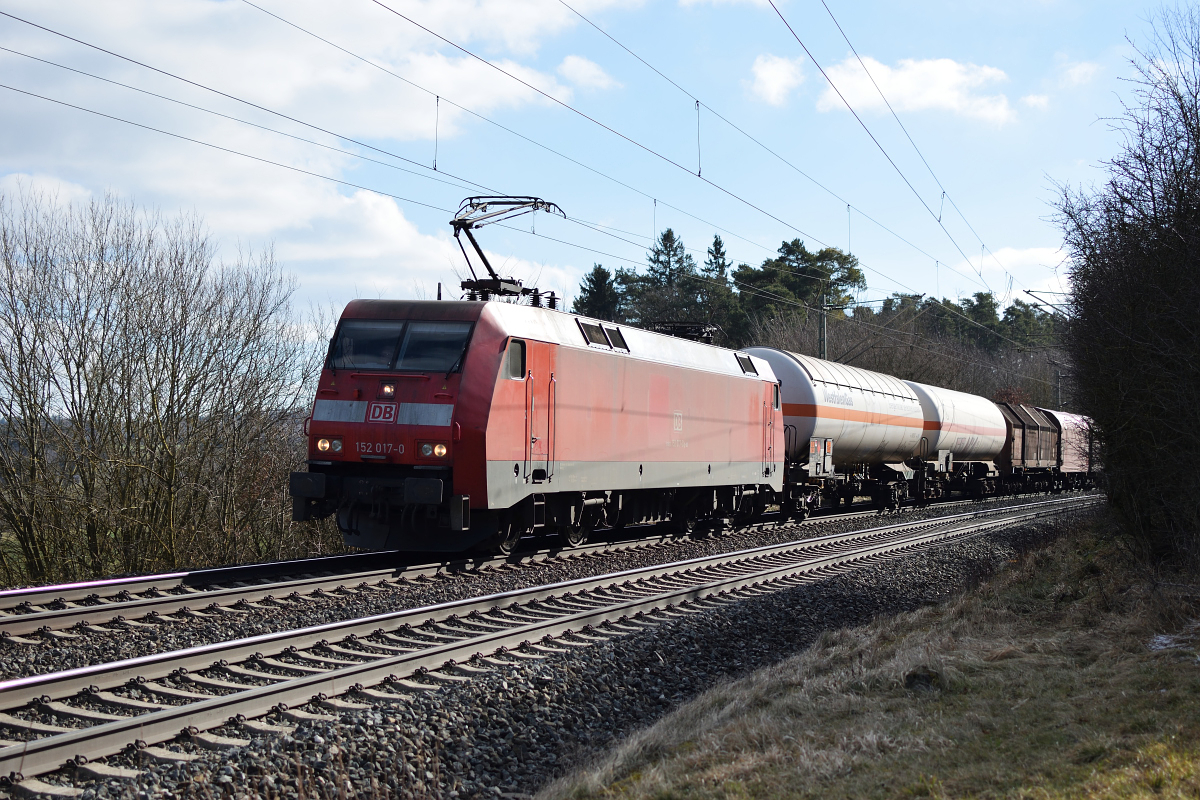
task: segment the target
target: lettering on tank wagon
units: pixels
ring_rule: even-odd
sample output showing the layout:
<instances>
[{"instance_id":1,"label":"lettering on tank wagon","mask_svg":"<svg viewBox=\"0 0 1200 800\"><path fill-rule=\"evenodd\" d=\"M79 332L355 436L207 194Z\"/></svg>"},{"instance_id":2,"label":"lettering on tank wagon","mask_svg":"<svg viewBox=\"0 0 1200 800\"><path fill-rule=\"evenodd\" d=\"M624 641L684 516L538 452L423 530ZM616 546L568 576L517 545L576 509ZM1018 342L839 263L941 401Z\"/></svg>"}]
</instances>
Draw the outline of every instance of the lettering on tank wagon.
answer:
<instances>
[{"instance_id":1,"label":"lettering on tank wagon","mask_svg":"<svg viewBox=\"0 0 1200 800\"><path fill-rule=\"evenodd\" d=\"M850 394L828 389L824 389L823 393L824 401L829 404L850 407L854 406L853 398Z\"/></svg>"}]
</instances>

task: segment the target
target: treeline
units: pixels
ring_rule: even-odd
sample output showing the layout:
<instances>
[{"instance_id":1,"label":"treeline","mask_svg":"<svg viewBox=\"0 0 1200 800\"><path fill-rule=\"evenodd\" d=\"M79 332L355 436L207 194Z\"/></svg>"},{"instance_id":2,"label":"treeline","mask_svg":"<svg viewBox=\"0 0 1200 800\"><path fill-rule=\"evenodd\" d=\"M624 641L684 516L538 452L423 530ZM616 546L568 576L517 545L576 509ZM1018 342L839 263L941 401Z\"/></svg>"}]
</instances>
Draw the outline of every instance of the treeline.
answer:
<instances>
[{"instance_id":1,"label":"treeline","mask_svg":"<svg viewBox=\"0 0 1200 800\"><path fill-rule=\"evenodd\" d=\"M715 236L700 265L671 228L661 233L649 252L644 272L620 268L613 272L598 264L585 276L572 309L578 314L672 332L685 326L690 336L707 327L714 343L735 348L757 344L782 347L811 355L818 355L818 322L822 305L827 309L827 354L829 359L902 377L992 397L1053 407L1062 406L1065 355L1060 349L1061 317L1019 299L1002 309L994 294L983 291L961 301L896 293L876 306L856 302L856 294L867 287L856 257L831 247L811 252L800 239L782 242L776 256L757 266L731 264L720 236Z\"/></svg>"},{"instance_id":2,"label":"treeline","mask_svg":"<svg viewBox=\"0 0 1200 800\"><path fill-rule=\"evenodd\" d=\"M300 426L312 399L308 385L324 351L296 323L290 301L292 289L269 252L219 265L200 222L188 216L166 221L110 197L67 208L28 191L14 199L0 196L0 581L7 585L310 555L341 545L330 528L291 524L287 477L306 457Z\"/></svg>"},{"instance_id":3,"label":"treeline","mask_svg":"<svg viewBox=\"0 0 1200 800\"><path fill-rule=\"evenodd\" d=\"M1200 11L1193 8L1161 11L1155 21L1149 46L1138 51L1132 63L1136 71L1134 98L1115 125L1125 140L1117 156L1107 163L1107 182L1092 190L1065 188L1058 208L1070 259L1072 287L1067 343L1076 372L1077 400L1082 410L1094 419L1104 452L1110 499L1133 551L1156 570L1190 569L1192 582L1200 565L1200 351ZM1179 579L1167 578L1157 587L1178 594ZM1181 589L1194 605L1195 586Z\"/></svg>"}]
</instances>

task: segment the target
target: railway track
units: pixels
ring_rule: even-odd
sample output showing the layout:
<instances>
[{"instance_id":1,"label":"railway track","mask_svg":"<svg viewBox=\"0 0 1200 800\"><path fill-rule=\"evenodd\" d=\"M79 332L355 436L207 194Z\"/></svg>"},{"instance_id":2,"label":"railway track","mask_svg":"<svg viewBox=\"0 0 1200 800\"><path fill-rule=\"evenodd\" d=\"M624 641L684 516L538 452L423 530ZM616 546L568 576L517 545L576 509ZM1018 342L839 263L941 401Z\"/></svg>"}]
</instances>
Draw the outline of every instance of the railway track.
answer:
<instances>
[{"instance_id":1,"label":"railway track","mask_svg":"<svg viewBox=\"0 0 1200 800\"><path fill-rule=\"evenodd\" d=\"M95 626L117 622L134 623L150 618L157 624L173 620L172 615L201 617L264 601L285 603L323 592L369 591L395 582L469 570L542 561L555 558L586 556L636 548L667 546L674 536L646 536L647 528L636 538L609 536L603 541L576 547L549 545L512 554L433 561L415 560L401 552L347 554L302 560L117 578L0 591L0 637L19 644L23 637L41 634L70 639L72 628L94 632L107 632ZM824 513L793 525L797 527L833 520L843 520L876 516L874 509ZM975 502L956 500L940 505L947 508ZM778 525L770 519L747 528Z\"/></svg>"},{"instance_id":2,"label":"railway track","mask_svg":"<svg viewBox=\"0 0 1200 800\"><path fill-rule=\"evenodd\" d=\"M670 618L816 579L869 562L975 536L996 529L1095 506L1104 498L1092 495L924 519L738 551L295 630L280 632L0 683L0 772L26 793L51 790L35 777L70 764L92 778L136 777L137 771L89 762L134 747L140 759L187 760L195 757L156 746L182 735L199 747L222 748L249 744L249 740L207 733L232 722L250 735L288 731L287 727L258 721L273 711L281 721L293 723L316 717L301 706L328 711L361 707L356 701L403 702L408 692L430 689L515 660L544 657L565 647L628 634Z\"/></svg>"}]
</instances>

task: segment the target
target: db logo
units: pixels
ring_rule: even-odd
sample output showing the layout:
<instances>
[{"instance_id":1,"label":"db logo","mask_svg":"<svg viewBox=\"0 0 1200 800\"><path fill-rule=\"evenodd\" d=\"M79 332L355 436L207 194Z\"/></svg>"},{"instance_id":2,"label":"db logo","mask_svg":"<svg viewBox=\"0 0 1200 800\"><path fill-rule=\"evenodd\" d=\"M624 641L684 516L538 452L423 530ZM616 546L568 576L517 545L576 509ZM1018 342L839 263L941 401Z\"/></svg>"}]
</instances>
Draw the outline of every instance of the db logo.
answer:
<instances>
[{"instance_id":1,"label":"db logo","mask_svg":"<svg viewBox=\"0 0 1200 800\"><path fill-rule=\"evenodd\" d=\"M373 402L368 405L367 422L394 423L397 417L397 405L392 403L385 403Z\"/></svg>"}]
</instances>

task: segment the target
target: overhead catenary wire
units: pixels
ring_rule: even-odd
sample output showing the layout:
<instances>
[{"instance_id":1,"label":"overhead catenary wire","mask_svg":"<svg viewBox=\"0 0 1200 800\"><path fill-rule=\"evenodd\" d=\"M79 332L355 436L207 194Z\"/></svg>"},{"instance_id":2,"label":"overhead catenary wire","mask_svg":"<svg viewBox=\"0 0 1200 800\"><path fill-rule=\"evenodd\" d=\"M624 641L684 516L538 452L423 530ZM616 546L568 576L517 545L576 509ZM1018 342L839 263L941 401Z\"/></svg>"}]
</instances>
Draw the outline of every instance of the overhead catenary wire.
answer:
<instances>
[{"instance_id":1,"label":"overhead catenary wire","mask_svg":"<svg viewBox=\"0 0 1200 800\"><path fill-rule=\"evenodd\" d=\"M447 177L459 181L458 183L367 156L253 122L187 102L59 63L1 46L0 50L136 92L231 121L359 159L463 190L473 186L497 194L497 190L448 175Z\"/></svg>"},{"instance_id":2,"label":"overhead catenary wire","mask_svg":"<svg viewBox=\"0 0 1200 800\"><path fill-rule=\"evenodd\" d=\"M661 204L696 221L769 253L776 253L777 249L762 244L660 199L654 195L631 185L600 170L533 139L466 107L441 96L440 99L469 114L533 145L620 186L651 200L656 215L657 205ZM249 0L242 0L248 5L274 18L282 23L370 66L432 96L433 91L371 60ZM860 262L863 268L877 273L882 277L911 292L912 288ZM793 230L825 247L832 245L789 225ZM650 236L651 242L657 237ZM775 218L783 224L788 224Z\"/></svg>"},{"instance_id":3,"label":"overhead catenary wire","mask_svg":"<svg viewBox=\"0 0 1200 800\"><path fill-rule=\"evenodd\" d=\"M604 172L582 162L570 156L564 154L508 127L494 121L489 118L474 111L451 101L447 100L449 102L457 108L479 119L495 126L523 140L574 164L588 171L638 194L652 201L655 212L660 201L656 196L632 186L625 182L611 176ZM243 0L244 3L270 16L296 30L322 42L359 61L385 73L413 87L432 95L436 96L433 91L416 83L381 65L332 41L285 18L256 4L250 0ZM688 217L711 227L715 229L770 253L775 253L777 250L761 244L730 230L702 218L692 213L665 202L663 202L663 205ZM885 279L910 292L914 292L915 290L885 273L874 269L860 260L859 263L863 268L876 273ZM775 217L771 217L776 220L818 243L826 247L830 247L831 245L794 227L787 224ZM448 40L414 22L413 24L429 32L438 38L465 52L469 52ZM737 129L745 135L749 137L750 135L745 132L706 105L705 107L728 124ZM686 94L692 96L664 75L662 76ZM488 62L480 57L470 53L471 57L493 66ZM961 313L958 315L972 324L978 324ZM873 218L856 208L863 216L878 224ZM640 60L642 59L634 54L618 42L619 45ZM510 77L514 77L498 67L494 67ZM647 63L648 66L656 72L661 75L663 74ZM391 9L387 9L400 16L403 16ZM376 3L385 8L388 8L381 3ZM712 182L702 178L707 184ZM755 140L759 144L765 148L766 146ZM584 19L594 26L595 25L585 18ZM1013 342L1012 343L1020 346L1019 343ZM656 222L655 223L655 231L657 231ZM788 162L790 166L796 167ZM655 237L651 237L652 242ZM518 81L521 79L513 78ZM777 157L782 159L781 155ZM957 274L962 275L955 270ZM442 100L446 100L443 96ZM407 20L409 18L403 17ZM808 177L805 173L805 177ZM831 190L825 189L831 192Z\"/></svg>"},{"instance_id":4,"label":"overhead catenary wire","mask_svg":"<svg viewBox=\"0 0 1200 800\"><path fill-rule=\"evenodd\" d=\"M250 154L120 117L4 84L0 84L0 89L5 89L52 103L153 132L266 164L357 189L374 193L435 210L453 214L451 210L420 201L364 186L294 166Z\"/></svg>"},{"instance_id":5,"label":"overhead catenary wire","mask_svg":"<svg viewBox=\"0 0 1200 800\"><path fill-rule=\"evenodd\" d=\"M981 237L948 193L941 181L890 103L834 14L825 0L820 0L825 9L885 104L940 190L942 202L949 199L952 206L982 247L986 247ZM993 252L992 257L1010 278L1015 278L999 260ZM940 209L936 219L941 222L942 210ZM1016 278L1019 283L1025 284Z\"/></svg>"},{"instance_id":6,"label":"overhead catenary wire","mask_svg":"<svg viewBox=\"0 0 1200 800\"><path fill-rule=\"evenodd\" d=\"M496 189L465 179L394 153L360 142L355 139L315 125L153 66L116 52L6 12L0 11L2 15L60 37L174 79L294 122L326 134L376 151L426 170L434 170L439 174L493 194L500 193ZM19 55L174 103L284 136L388 167L451 185L455 185L439 178L399 167L356 153L238 118L70 67L6 48L0 48ZM637 189L585 164L560 153L457 104L452 104L464 111L498 126L513 134L597 174L614 181L631 190L650 198L649 194ZM415 87L438 97L435 93L342 48L256 5L248 0L243 0L249 5L342 51L381 69ZM768 247L715 224L668 203L664 202L665 206L707 225L769 252L774 252ZM357 186L348 182L343 182L348 186ZM92 113L101 113L79 107ZM142 126L152 130L160 130L147 126ZM51 98L43 98L56 102Z\"/></svg>"},{"instance_id":7,"label":"overhead catenary wire","mask_svg":"<svg viewBox=\"0 0 1200 800\"><path fill-rule=\"evenodd\" d=\"M550 101L600 127L648 154L691 175L690 168L642 143L591 116L498 65L447 38L378 0L369 1L417 27L446 44L528 88ZM803 230L730 190L700 175L695 175L698 179L731 198L764 215L806 238L813 240L825 246L830 246L817 237Z\"/></svg>"},{"instance_id":8,"label":"overhead catenary wire","mask_svg":"<svg viewBox=\"0 0 1200 800\"><path fill-rule=\"evenodd\" d=\"M967 263L971 265L971 260L952 235L884 147L826 72L779 9L774 0L767 0L777 15L828 83L899 176L949 239ZM990 292L994 292L979 270L979 277Z\"/></svg>"},{"instance_id":9,"label":"overhead catenary wire","mask_svg":"<svg viewBox=\"0 0 1200 800\"><path fill-rule=\"evenodd\" d=\"M714 109L613 36L564 0L558 2L601 34L696 103L697 111L702 106L728 125L833 197L846 204L848 217L848 253L849 249L849 216L852 209L866 219L935 262L935 271L939 271L940 261L927 252L859 208L802 170L790 161ZM911 293L916 291L890 276L873 269L860 260L860 266L878 274ZM970 324L986 329L986 327L959 312L954 312ZM975 280L948 263L947 267L960 276ZM977 283L992 292L983 278L981 269ZM1001 335L1007 341L1018 346L1022 345ZM941 219L940 212L936 217L940 225ZM964 255L964 259L971 265L970 259ZM940 276L938 276L939 292L940 296ZM818 243L828 245L813 237Z\"/></svg>"},{"instance_id":10,"label":"overhead catenary wire","mask_svg":"<svg viewBox=\"0 0 1200 800\"><path fill-rule=\"evenodd\" d=\"M432 36L472 58L486 65L526 87L558 105L610 132L640 149L691 175L689 168L620 132L615 129L583 112L560 99L542 90L510 72L466 48L441 35L404 14L392 8L380 0L371 0L369 1L428 33ZM815 241L825 247L831 247L830 244L813 235L806 232L726 188L697 174L697 179L702 181L730 197L774 220L804 237ZM870 269L911 292L913 290L895 279L869 267L860 261L859 264L865 269ZM963 318L974 324L974 321L963 315ZM985 280L983 286L991 291ZM1014 344L1020 347L1020 343L1010 340ZM958 247L952 236L951 241ZM900 176L904 177L902 171ZM946 231L948 237L950 232ZM968 264L971 260L967 258ZM886 157L886 151L883 151ZM918 193L918 199L921 199Z\"/></svg>"},{"instance_id":11,"label":"overhead catenary wire","mask_svg":"<svg viewBox=\"0 0 1200 800\"><path fill-rule=\"evenodd\" d=\"M363 146L389 156L394 157L406 162L422 168L423 169L429 169L431 168L420 163L379 148L360 142L350 137L330 131L320 127L288 115L265 107L247 100L240 98L228 93L204 85L197 82L170 72L150 65L99 46L82 40L64 33L60 32L16 16L7 12L0 11L0 15L6 16L19 22L23 23L68 40L101 52L136 65L183 82L201 89L236 101L280 117L297 123L329 135ZM727 190L721 187L709 180L704 178L698 178L727 194L739 200L752 208L763 213L805 237L813 240L826 247L830 246L829 244L824 242L818 238L807 233L774 215L769 213L750 202ZM130 123L147 129L157 131L178 138L184 139L206 145L206 146L221 150L225 150L227 152L236 152L229 149L196 140L191 138L165 131L138 123ZM16 91L20 91L24 93L54 102L80 109L91 113L109 117L111 119L115 119L119 121L126 121L114 116L104 114L101 112L95 111L81 107L48 98L28 92L23 92L23 90L15 89L15 87L4 87L7 88L12 88ZM769 251L769 249L764 246L747 239L722 227L713 225L694 215L680 209L674 209L691 217L720 230L722 230L738 238L752 243ZM295 171L320 177L324 177L308 171L282 164L278 162L274 162L269 160L253 156L247 156L266 163L269 163L284 167ZM482 185L443 171L440 174L446 175L460 181L485 190L486 191L494 192L494 190ZM505 74L510 76L527 86L530 86L519 78L512 76L501 68L495 66L480 57L473 54L469 54L473 57L497 69ZM911 288L906 286L893 278L882 273L878 273L883 277L896 284L911 291ZM550 98L557 102L591 120L591 118L577 111L568 105L554 98ZM344 185L356 188L365 188L347 181L337 181ZM664 159L686 171L686 168L679 165L664 156L655 153L655 154ZM446 40L435 33L431 34L445 41L446 41L459 49L469 53L470 52ZM290 25L297 28L294 24L287 21L270 12L265 12ZM322 40L338 49L348 53L345 49L331 43L323 39ZM960 314L963 318L972 324L979 324L964 315ZM656 152L651 149L639 144L638 146L647 151L653 153ZM419 201L410 201L420 205L435 208ZM879 272L872 269L868 266L859 262L861 266L874 272ZM371 0L382 7L387 8L387 6L379 2L379 0ZM262 9L247 0L244 1L256 8ZM399 16L407 18L392 9L388 9ZM395 76L408 83L413 83L397 75ZM348 151L340 151L354 156L358 156L358 154L349 153ZM1018 343L1009 339L1009 341L1018 346L1022 346ZM425 30L429 30L416 23L412 23ZM272 130L274 129L265 128L265 126L255 126L268 130ZM405 199L395 195L389 195L397 198L398 199ZM532 86L529 88L533 88L543 94L546 94ZM391 74L396 75L388 70L384 70ZM430 91L421 87L417 87L422 89L425 91ZM313 143L322 146L326 146L319 143ZM634 189L634 191L644 194L638 190ZM669 204L664 204L672 208L676 208L673 206L669 206ZM629 138L619 134L617 134L627 139ZM655 205L657 205L657 199L655 198ZM283 132L274 131L281 134ZM195 108L200 108L195 106L191 106ZM286 136L291 134L282 134ZM367 61L365 58L361 60ZM191 104L183 104L187 106ZM229 119L237 119L231 117ZM251 125L255 123L247 123ZM292 137L296 139L300 137ZM330 179L334 181L338 179ZM322 38L318 36L315 38ZM315 34L309 34L315 36ZM632 189L634 187L628 187ZM651 195L645 195L649 197ZM368 61L367 63L372 63Z\"/></svg>"},{"instance_id":12,"label":"overhead catenary wire","mask_svg":"<svg viewBox=\"0 0 1200 800\"><path fill-rule=\"evenodd\" d=\"M609 33L564 0L557 1L598 32L692 100L697 104L697 108L703 107L724 123L838 201L851 207L867 220L924 256L935 261L935 257L908 239L849 201L756 137L751 134L692 93ZM962 277L975 281L973 277L959 272Z\"/></svg>"},{"instance_id":13,"label":"overhead catenary wire","mask_svg":"<svg viewBox=\"0 0 1200 800\"><path fill-rule=\"evenodd\" d=\"M467 186L383 161L367 156L263 125L147 90L72 67L5 47L0 46L0 51L6 52L120 87L175 104L309 144L433 181L465 190ZM468 184L496 194L501 194L498 190L476 183ZM685 248L690 252L703 255L704 251L693 248ZM589 222L588 224L599 228L608 227L599 223ZM637 236L641 235L631 232L612 228L628 235ZM436 171L437 150L435 144L435 153L433 167Z\"/></svg>"},{"instance_id":14,"label":"overhead catenary wire","mask_svg":"<svg viewBox=\"0 0 1200 800\"><path fill-rule=\"evenodd\" d=\"M259 162L341 185L358 189L449 214L455 213L450 209L438 206L290 165L257 156L123 118L0 83L0 88L121 123ZM521 228L500 224L499 226L521 233L547 239L565 245L629 263L636 264L632 260L613 254ZM812 307L801 302L786 298L731 280L740 290L771 298L783 303L815 311ZM912 345L936 354L962 360L952 355ZM870 326L870 324L847 316L849 322ZM696 275L697 280L718 285L718 283ZM1030 376L1019 375L1032 380L1041 380Z\"/></svg>"},{"instance_id":15,"label":"overhead catenary wire","mask_svg":"<svg viewBox=\"0 0 1200 800\"><path fill-rule=\"evenodd\" d=\"M416 161L323 128L170 72L4 11L0 11L3 16L163 75L321 132L395 158L423 169L433 171L431 167ZM462 110L501 128L508 132L646 197L652 196L585 164L545 146L532 139L457 104L451 103ZM378 68L411 85L436 97L435 93L408 80L311 32L305 30L283 18L256 5L248 0L243 0L249 5L293 27L369 64ZM769 252L770 248L705 220L695 215L664 202L669 207L696 220ZM450 177L490 193L496 193L496 190L437 169L438 174ZM344 151L339 151L349 155L362 156ZM276 130L280 135L293 136ZM311 142L319 146L328 147L317 142ZM262 126L256 126L268 130L275 130Z\"/></svg>"},{"instance_id":16,"label":"overhead catenary wire","mask_svg":"<svg viewBox=\"0 0 1200 800\"><path fill-rule=\"evenodd\" d=\"M303 126L405 162L426 170L431 168L417 161L366 143L250 101L132 58L1 10L1 15L59 37L187 84ZM493 191L485 187L455 175L443 171L439 173L487 191Z\"/></svg>"},{"instance_id":17,"label":"overhead catenary wire","mask_svg":"<svg viewBox=\"0 0 1200 800\"><path fill-rule=\"evenodd\" d=\"M534 146L643 197L652 200L707 226L768 252L775 252L774 248L762 244L662 200L647 192L627 183L583 162L445 97L440 95L440 100L468 114ZM370 59L365 57L249 0L241 0L246 4L290 27L325 44L414 88L434 96L435 92Z\"/></svg>"}]
</instances>

